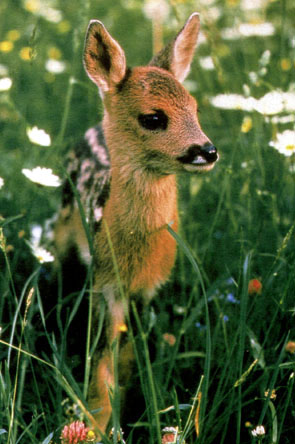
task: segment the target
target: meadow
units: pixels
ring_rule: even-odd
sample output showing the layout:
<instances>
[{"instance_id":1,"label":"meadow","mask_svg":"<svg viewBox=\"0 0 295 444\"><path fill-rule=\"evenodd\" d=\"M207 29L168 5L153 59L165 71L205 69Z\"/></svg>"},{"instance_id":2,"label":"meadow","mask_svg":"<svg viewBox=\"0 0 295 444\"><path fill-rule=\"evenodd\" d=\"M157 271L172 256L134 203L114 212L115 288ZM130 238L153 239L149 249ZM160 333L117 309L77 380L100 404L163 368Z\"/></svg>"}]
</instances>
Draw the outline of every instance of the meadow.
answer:
<instances>
[{"instance_id":1,"label":"meadow","mask_svg":"<svg viewBox=\"0 0 295 444\"><path fill-rule=\"evenodd\" d=\"M67 150L83 136L84 132L102 118L103 109L96 88L87 77L82 66L82 50L88 21L93 18L100 19L125 49L130 67L148 63L155 49L174 35L193 11L200 11L202 31L192 68L185 87L198 99L201 125L218 149L221 159L208 175L181 175L178 180L181 226L178 234L167 228L178 241L177 262L170 279L151 304L147 319L140 319L134 314L137 331L132 333L137 360L135 373L126 402L126 415L122 418L123 436L107 436L103 442L150 443L242 444L247 443L295 444L295 157L295 3L290 0L1 0L0 7L0 421L0 443L15 444L98 442L92 433L67 438L64 427L75 421L87 421L87 391L92 350L90 339L91 277L72 293L62 299L63 276L56 287L50 287L52 255L47 224L59 208L61 183L65 176L64 161ZM114 431L119 430L119 411L114 390Z\"/></svg>"}]
</instances>

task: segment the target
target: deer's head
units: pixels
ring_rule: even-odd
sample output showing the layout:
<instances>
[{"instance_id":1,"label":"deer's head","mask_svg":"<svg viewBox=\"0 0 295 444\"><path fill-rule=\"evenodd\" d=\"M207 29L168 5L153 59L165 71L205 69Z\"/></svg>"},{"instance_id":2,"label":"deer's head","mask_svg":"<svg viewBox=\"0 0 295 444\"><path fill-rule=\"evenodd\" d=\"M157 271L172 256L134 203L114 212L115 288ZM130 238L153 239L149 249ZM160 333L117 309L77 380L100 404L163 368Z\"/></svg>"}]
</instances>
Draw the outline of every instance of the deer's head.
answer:
<instances>
[{"instance_id":1,"label":"deer's head","mask_svg":"<svg viewBox=\"0 0 295 444\"><path fill-rule=\"evenodd\" d=\"M85 42L84 63L88 75L99 88L105 107L104 129L113 164L121 165L130 164L136 169L162 175L171 174L185 170L192 172L211 170L218 158L217 149L202 130L199 123L197 102L181 84L188 74L196 45L199 29L199 14L193 13L182 29L173 40L144 67L127 68L124 51L108 32L101 22L94 20L90 22Z\"/></svg>"}]
</instances>

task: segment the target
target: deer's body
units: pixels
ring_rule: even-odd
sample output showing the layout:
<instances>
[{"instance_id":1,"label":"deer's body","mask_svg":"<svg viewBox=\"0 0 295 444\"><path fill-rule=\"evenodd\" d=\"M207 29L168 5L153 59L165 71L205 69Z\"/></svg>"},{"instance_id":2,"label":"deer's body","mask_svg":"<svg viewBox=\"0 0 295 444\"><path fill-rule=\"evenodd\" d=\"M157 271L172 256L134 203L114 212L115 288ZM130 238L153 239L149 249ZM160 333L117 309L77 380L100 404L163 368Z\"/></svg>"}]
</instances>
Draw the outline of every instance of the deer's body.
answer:
<instances>
[{"instance_id":1,"label":"deer's body","mask_svg":"<svg viewBox=\"0 0 295 444\"><path fill-rule=\"evenodd\" d=\"M86 38L84 61L88 75L98 85L104 101L105 111L103 122L103 133L88 133L88 140L94 160L87 159L78 166L89 174L97 175L90 194L83 193L83 175L78 185L84 202L93 206L94 234L95 293L103 295L108 307L106 318L106 344L100 355L94 358L93 373L89 393L90 409L100 410L94 414L96 424L102 432L106 430L111 414L108 390L114 383L114 374L111 347L114 340L120 341L122 329L126 321L126 300L123 302L118 286L118 272L127 301L133 298L140 299L145 306L154 295L157 288L168 279L175 260L176 248L175 241L165 228L170 223L176 232L178 224L176 174L182 171L198 172L210 170L217 159L216 149L202 131L198 122L196 101L183 87L180 82L184 79L189 69L196 43L199 27L198 14L193 14L175 39L145 67L127 68L123 50L99 21L91 21ZM62 258L71 242L77 245L81 257L87 257L87 241L77 209L66 201L56 228L56 244ZM120 351L120 381L122 385L129 376L133 354L130 343L125 341ZM109 151L104 147L104 137ZM102 192L95 194L97 187Z\"/></svg>"}]
</instances>

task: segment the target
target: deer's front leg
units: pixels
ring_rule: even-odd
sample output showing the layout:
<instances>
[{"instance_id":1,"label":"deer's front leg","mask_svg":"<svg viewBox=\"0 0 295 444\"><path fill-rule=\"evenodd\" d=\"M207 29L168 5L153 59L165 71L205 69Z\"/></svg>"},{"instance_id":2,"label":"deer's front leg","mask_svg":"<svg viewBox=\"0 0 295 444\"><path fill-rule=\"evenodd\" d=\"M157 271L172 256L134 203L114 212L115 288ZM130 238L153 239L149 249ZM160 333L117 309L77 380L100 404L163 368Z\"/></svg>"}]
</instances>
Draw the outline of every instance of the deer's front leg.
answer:
<instances>
[{"instance_id":1,"label":"deer's front leg","mask_svg":"<svg viewBox=\"0 0 295 444\"><path fill-rule=\"evenodd\" d=\"M112 410L109 395L109 391L114 387L114 376L113 359L111 349L105 348L100 357L95 363L92 368L92 374L88 397L89 408L95 421L92 426L100 432L105 433L107 427L111 417Z\"/></svg>"},{"instance_id":2,"label":"deer's front leg","mask_svg":"<svg viewBox=\"0 0 295 444\"><path fill-rule=\"evenodd\" d=\"M123 341L122 335L126 335L126 325L125 321L127 306L122 299L116 298L115 291L109 288L103 291L107 306L105 321L105 343L103 349L96 352L93 358L92 375L89 389L88 400L90 410L95 420L92 427L98 428L100 432L105 433L112 415L112 407L110 399L110 392L114 393L115 385L115 353L118 353L118 374L119 384L124 388L130 376L133 359L133 352L132 345L126 336ZM118 347L113 347L116 343Z\"/></svg>"}]
</instances>

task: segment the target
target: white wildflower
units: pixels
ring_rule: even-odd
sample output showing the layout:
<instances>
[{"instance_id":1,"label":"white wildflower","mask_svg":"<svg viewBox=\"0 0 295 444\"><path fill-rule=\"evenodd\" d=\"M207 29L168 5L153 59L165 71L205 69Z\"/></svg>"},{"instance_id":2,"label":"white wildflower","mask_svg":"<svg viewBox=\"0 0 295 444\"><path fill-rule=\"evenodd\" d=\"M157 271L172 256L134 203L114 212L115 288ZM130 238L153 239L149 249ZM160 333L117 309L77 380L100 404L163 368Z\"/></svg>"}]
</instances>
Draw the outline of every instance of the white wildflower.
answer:
<instances>
[{"instance_id":1,"label":"white wildflower","mask_svg":"<svg viewBox=\"0 0 295 444\"><path fill-rule=\"evenodd\" d=\"M282 93L283 98L284 106L285 111L290 112L295 112L295 92L284 92L286 93Z\"/></svg>"},{"instance_id":2,"label":"white wildflower","mask_svg":"<svg viewBox=\"0 0 295 444\"><path fill-rule=\"evenodd\" d=\"M202 68L206 70L213 70L215 69L214 62L211 56L206 56L208 57L203 57L199 58L199 62Z\"/></svg>"},{"instance_id":3,"label":"white wildflower","mask_svg":"<svg viewBox=\"0 0 295 444\"><path fill-rule=\"evenodd\" d=\"M245 84L243 84L243 91L246 97L249 97L251 95L251 91L249 85Z\"/></svg>"},{"instance_id":4,"label":"white wildflower","mask_svg":"<svg viewBox=\"0 0 295 444\"><path fill-rule=\"evenodd\" d=\"M32 245L39 246L41 239L43 230L41 226L42 225L33 225L31 228L31 241Z\"/></svg>"},{"instance_id":5,"label":"white wildflower","mask_svg":"<svg viewBox=\"0 0 295 444\"><path fill-rule=\"evenodd\" d=\"M284 104L283 97L282 93L281 93L277 91L273 91L268 93L258 100L255 109L260 113L266 115L271 115L281 113L284 109Z\"/></svg>"},{"instance_id":6,"label":"white wildflower","mask_svg":"<svg viewBox=\"0 0 295 444\"><path fill-rule=\"evenodd\" d=\"M33 254L37 259L40 263L45 263L52 262L54 261L54 257L51 253L41 246L31 245L31 249Z\"/></svg>"},{"instance_id":7,"label":"white wildflower","mask_svg":"<svg viewBox=\"0 0 295 444\"><path fill-rule=\"evenodd\" d=\"M265 66L269 64L271 56L271 52L269 50L265 50L262 55L260 59L260 61L259 61L261 66Z\"/></svg>"},{"instance_id":8,"label":"white wildflower","mask_svg":"<svg viewBox=\"0 0 295 444\"><path fill-rule=\"evenodd\" d=\"M54 256L47 250L42 246L41 245L42 238L43 234L43 229L41 225L36 224L31 227L30 233L31 231L31 237L29 242L27 242L30 248L32 253L37 259L40 263L54 262Z\"/></svg>"},{"instance_id":9,"label":"white wildflower","mask_svg":"<svg viewBox=\"0 0 295 444\"><path fill-rule=\"evenodd\" d=\"M48 0L45 2L42 0L23 0L24 5L25 9L37 16L41 16L42 17L46 20L53 23L58 23L61 21L63 17L61 11L57 9L54 7L56 3L56 2L52 0Z\"/></svg>"},{"instance_id":10,"label":"white wildflower","mask_svg":"<svg viewBox=\"0 0 295 444\"><path fill-rule=\"evenodd\" d=\"M265 429L263 425L257 425L256 428L251 431L252 435L252 436L257 437L261 437L265 436Z\"/></svg>"},{"instance_id":11,"label":"white wildflower","mask_svg":"<svg viewBox=\"0 0 295 444\"><path fill-rule=\"evenodd\" d=\"M265 23L248 24L250 23L240 24L239 27L239 31L241 35L245 37L260 36L270 36L274 34L275 33L275 29L273 24L269 22L263 22Z\"/></svg>"},{"instance_id":12,"label":"white wildflower","mask_svg":"<svg viewBox=\"0 0 295 444\"><path fill-rule=\"evenodd\" d=\"M22 169L22 173L30 180L35 183L46 186L57 187L61 185L61 181L59 177L53 174L52 169L48 168L36 167L31 170L27 169Z\"/></svg>"},{"instance_id":13,"label":"white wildflower","mask_svg":"<svg viewBox=\"0 0 295 444\"><path fill-rule=\"evenodd\" d=\"M231 28L225 28L221 31L221 35L223 39L228 40L235 40L240 38L241 36L239 32L237 27L233 27Z\"/></svg>"},{"instance_id":14,"label":"white wildflower","mask_svg":"<svg viewBox=\"0 0 295 444\"><path fill-rule=\"evenodd\" d=\"M221 94L214 97L210 98L210 102L211 102L213 106L224 109L242 110L247 111L254 111L256 104L256 100L252 97L245 97L241 95L237 94Z\"/></svg>"},{"instance_id":15,"label":"white wildflower","mask_svg":"<svg viewBox=\"0 0 295 444\"><path fill-rule=\"evenodd\" d=\"M284 112L295 112L295 93L290 91L291 92L283 92L278 90L276 91L272 91L266 94L258 100L256 105L255 110L265 115L271 115L278 114Z\"/></svg>"},{"instance_id":16,"label":"white wildflower","mask_svg":"<svg viewBox=\"0 0 295 444\"><path fill-rule=\"evenodd\" d=\"M0 80L0 92L2 91L6 91L10 89L12 85L12 81L9 77L5 77L1 79Z\"/></svg>"},{"instance_id":17,"label":"white wildflower","mask_svg":"<svg viewBox=\"0 0 295 444\"><path fill-rule=\"evenodd\" d=\"M143 10L146 16L147 17L152 20L157 20L164 21L168 18L170 10L169 3L164 0L146 0L144 3Z\"/></svg>"},{"instance_id":18,"label":"white wildflower","mask_svg":"<svg viewBox=\"0 0 295 444\"><path fill-rule=\"evenodd\" d=\"M4 180L1 176L0 179L0 190L4 185Z\"/></svg>"},{"instance_id":19,"label":"white wildflower","mask_svg":"<svg viewBox=\"0 0 295 444\"><path fill-rule=\"evenodd\" d=\"M216 21L220 18L222 14L222 9L217 6L212 6L209 8L207 8L206 13L206 18L210 20L210 22L215 21Z\"/></svg>"},{"instance_id":20,"label":"white wildflower","mask_svg":"<svg viewBox=\"0 0 295 444\"><path fill-rule=\"evenodd\" d=\"M282 154L283 154L288 157L295 153L295 131L293 130L286 130L281 133L276 134L276 140L270 142L270 146L274 147L276 149Z\"/></svg>"},{"instance_id":21,"label":"white wildflower","mask_svg":"<svg viewBox=\"0 0 295 444\"><path fill-rule=\"evenodd\" d=\"M287 116L283 116L279 117L275 116L270 118L265 119L268 123L270 120L272 124L273 123L277 125L279 123L284 123L282 124L289 123L295 123L295 115L293 114L288 114Z\"/></svg>"},{"instance_id":22,"label":"white wildflower","mask_svg":"<svg viewBox=\"0 0 295 444\"><path fill-rule=\"evenodd\" d=\"M260 37L264 37L274 35L275 29L272 23L268 22L258 23L253 24L249 23L242 23L236 27L230 28L225 28L221 33L223 38L227 40L231 40L238 39L242 37L251 37L255 36Z\"/></svg>"},{"instance_id":23,"label":"white wildflower","mask_svg":"<svg viewBox=\"0 0 295 444\"><path fill-rule=\"evenodd\" d=\"M295 115L288 115L284 116L275 116L270 118L268 117L265 118L266 122L268 123L270 122L274 124L282 124L295 123Z\"/></svg>"},{"instance_id":24,"label":"white wildflower","mask_svg":"<svg viewBox=\"0 0 295 444\"><path fill-rule=\"evenodd\" d=\"M260 77L262 77L266 75L267 73L268 72L266 67L263 67L259 69L258 73Z\"/></svg>"},{"instance_id":25,"label":"white wildflower","mask_svg":"<svg viewBox=\"0 0 295 444\"><path fill-rule=\"evenodd\" d=\"M45 67L47 71L53 74L59 74L63 73L66 69L66 64L65 62L53 59L48 59L46 62Z\"/></svg>"},{"instance_id":26,"label":"white wildflower","mask_svg":"<svg viewBox=\"0 0 295 444\"><path fill-rule=\"evenodd\" d=\"M49 135L42 129L40 129L36 126L35 126L31 128L29 126L27 129L27 135L29 139L32 143L37 144L41 146L50 146L51 142L51 139Z\"/></svg>"},{"instance_id":27,"label":"white wildflower","mask_svg":"<svg viewBox=\"0 0 295 444\"><path fill-rule=\"evenodd\" d=\"M262 9L268 2L268 0L241 0L241 4L240 5L241 9L246 11L249 10Z\"/></svg>"},{"instance_id":28,"label":"white wildflower","mask_svg":"<svg viewBox=\"0 0 295 444\"><path fill-rule=\"evenodd\" d=\"M258 74L256 72L252 71L251 70L248 74L250 82L255 85L259 80Z\"/></svg>"},{"instance_id":29,"label":"white wildflower","mask_svg":"<svg viewBox=\"0 0 295 444\"><path fill-rule=\"evenodd\" d=\"M56 9L57 8L46 7L45 10L41 11L40 14L42 17L48 21L56 24L61 22L63 18L63 16L60 10Z\"/></svg>"},{"instance_id":30,"label":"white wildflower","mask_svg":"<svg viewBox=\"0 0 295 444\"><path fill-rule=\"evenodd\" d=\"M242 110L250 112L256 111L264 115L264 116L278 114L284 112L295 112L295 92L290 92L272 91L257 99L251 97L247 97L237 94L222 94L209 98L213 106L224 109Z\"/></svg>"}]
</instances>

